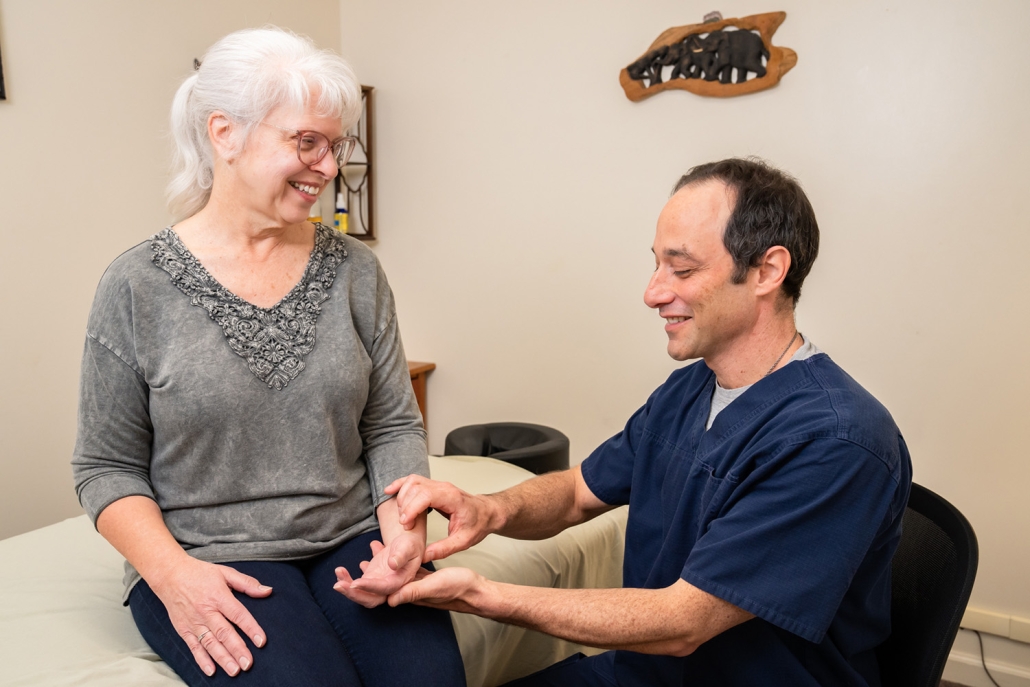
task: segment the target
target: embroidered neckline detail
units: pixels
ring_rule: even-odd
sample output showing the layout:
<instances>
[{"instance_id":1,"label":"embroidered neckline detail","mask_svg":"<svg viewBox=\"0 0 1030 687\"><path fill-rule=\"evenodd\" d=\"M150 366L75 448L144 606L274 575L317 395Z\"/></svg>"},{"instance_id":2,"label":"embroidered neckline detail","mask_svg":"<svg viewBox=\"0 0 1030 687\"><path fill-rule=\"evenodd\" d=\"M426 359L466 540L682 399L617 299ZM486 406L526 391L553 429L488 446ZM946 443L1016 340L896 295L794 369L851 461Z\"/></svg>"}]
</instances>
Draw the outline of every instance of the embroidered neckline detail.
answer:
<instances>
[{"instance_id":1,"label":"embroidered neckline detail","mask_svg":"<svg viewBox=\"0 0 1030 687\"><path fill-rule=\"evenodd\" d=\"M151 238L152 262L171 276L172 283L190 299L192 305L202 307L221 328L231 349L246 361L253 374L270 388L282 390L305 369L303 358L314 349L316 323L323 303L330 298L329 292L336 276L336 269L348 255L342 239L334 230L316 223L315 245L300 282L280 301L270 308L261 308L241 299L218 283L190 252L171 228L166 228Z\"/></svg>"}]
</instances>

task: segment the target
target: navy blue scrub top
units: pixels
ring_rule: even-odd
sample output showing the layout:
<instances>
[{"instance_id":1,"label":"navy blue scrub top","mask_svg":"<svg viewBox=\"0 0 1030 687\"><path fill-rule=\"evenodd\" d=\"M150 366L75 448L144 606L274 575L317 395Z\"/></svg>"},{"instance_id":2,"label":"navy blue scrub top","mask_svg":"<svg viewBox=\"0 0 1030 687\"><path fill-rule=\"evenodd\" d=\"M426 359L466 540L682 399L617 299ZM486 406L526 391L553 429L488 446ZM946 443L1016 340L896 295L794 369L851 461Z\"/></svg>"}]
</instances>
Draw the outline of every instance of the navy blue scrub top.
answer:
<instances>
[{"instance_id":1,"label":"navy blue scrub top","mask_svg":"<svg viewBox=\"0 0 1030 687\"><path fill-rule=\"evenodd\" d=\"M890 633L890 562L897 545L911 481L910 457L900 432L886 409L824 354L791 363L753 385L719 414L709 431L704 431L716 377L702 361L676 371L629 420L624 430L600 446L582 463L583 478L596 496L610 505L630 504L624 563L624 587L665 588L682 579L757 616L713 639L685 658L617 652L614 668L620 685L791 685L880 685L874 650Z\"/></svg>"}]
</instances>

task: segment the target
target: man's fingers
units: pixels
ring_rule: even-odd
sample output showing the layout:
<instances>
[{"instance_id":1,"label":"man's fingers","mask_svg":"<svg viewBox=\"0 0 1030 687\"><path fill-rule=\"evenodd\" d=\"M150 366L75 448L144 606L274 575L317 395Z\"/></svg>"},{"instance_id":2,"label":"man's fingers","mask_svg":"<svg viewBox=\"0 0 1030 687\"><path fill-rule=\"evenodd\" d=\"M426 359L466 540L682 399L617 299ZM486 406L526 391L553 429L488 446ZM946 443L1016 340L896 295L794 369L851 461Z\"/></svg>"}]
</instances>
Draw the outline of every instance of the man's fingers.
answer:
<instances>
[{"instance_id":1,"label":"man's fingers","mask_svg":"<svg viewBox=\"0 0 1030 687\"><path fill-rule=\"evenodd\" d=\"M416 475L411 475L396 481L389 486L383 493L392 494L396 496L398 507L409 500L413 491L419 488L419 485L426 481L423 477Z\"/></svg>"},{"instance_id":2,"label":"man's fingers","mask_svg":"<svg viewBox=\"0 0 1030 687\"><path fill-rule=\"evenodd\" d=\"M398 509L400 522L404 524L412 523L424 512L434 505L432 495L425 491L420 491L409 493L405 499L403 496L398 496Z\"/></svg>"},{"instance_id":3,"label":"man's fingers","mask_svg":"<svg viewBox=\"0 0 1030 687\"><path fill-rule=\"evenodd\" d=\"M427 596L428 587L427 582L423 582L424 579L434 574L424 568L419 568L414 581L407 584L399 590L390 595L387 600L389 605L394 607L402 604L418 602Z\"/></svg>"},{"instance_id":4,"label":"man's fingers","mask_svg":"<svg viewBox=\"0 0 1030 687\"><path fill-rule=\"evenodd\" d=\"M472 545L469 535L463 531L459 531L426 547L423 557L423 562L428 562L445 558L453 554L466 549Z\"/></svg>"},{"instance_id":5,"label":"man's fingers","mask_svg":"<svg viewBox=\"0 0 1030 687\"><path fill-rule=\"evenodd\" d=\"M464 493L456 487L449 483L420 478L411 478L403 484L396 496L398 509L402 523L412 520L431 507L440 511L446 516L459 508L463 501Z\"/></svg>"},{"instance_id":6,"label":"man's fingers","mask_svg":"<svg viewBox=\"0 0 1030 687\"><path fill-rule=\"evenodd\" d=\"M399 590L388 596L387 601L388 605L395 607L403 604L412 603L417 600L417 596L416 581L406 585Z\"/></svg>"},{"instance_id":7,"label":"man's fingers","mask_svg":"<svg viewBox=\"0 0 1030 687\"><path fill-rule=\"evenodd\" d=\"M413 474L406 477L396 479L384 489L384 493L394 495L399 492L404 484L416 477Z\"/></svg>"}]
</instances>

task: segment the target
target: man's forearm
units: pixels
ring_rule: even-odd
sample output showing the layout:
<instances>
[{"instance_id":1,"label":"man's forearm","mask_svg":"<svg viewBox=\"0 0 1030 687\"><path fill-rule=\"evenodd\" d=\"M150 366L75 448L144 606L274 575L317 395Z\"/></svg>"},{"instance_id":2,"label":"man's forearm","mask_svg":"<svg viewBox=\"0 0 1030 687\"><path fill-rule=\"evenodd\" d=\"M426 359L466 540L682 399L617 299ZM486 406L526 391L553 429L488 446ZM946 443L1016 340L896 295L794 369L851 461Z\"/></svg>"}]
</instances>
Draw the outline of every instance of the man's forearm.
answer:
<instances>
[{"instance_id":1,"label":"man's forearm","mask_svg":"<svg viewBox=\"0 0 1030 687\"><path fill-rule=\"evenodd\" d=\"M468 494L452 484L414 475L392 482L383 492L396 497L400 524L407 529L413 528L429 507L434 508L448 519L448 536L425 547L425 561L438 560L475 545L491 533L522 539L539 539L552 536L566 528L584 521L612 508L598 499L587 486L577 466L570 470L538 476L503 492L487 495Z\"/></svg>"},{"instance_id":2,"label":"man's forearm","mask_svg":"<svg viewBox=\"0 0 1030 687\"><path fill-rule=\"evenodd\" d=\"M548 473L526 481L504 491L482 497L491 505L490 530L504 536L522 539L544 539L555 535L567 528L585 521L611 508L594 497L583 481L578 466L566 471Z\"/></svg>"},{"instance_id":3,"label":"man's forearm","mask_svg":"<svg viewBox=\"0 0 1030 687\"><path fill-rule=\"evenodd\" d=\"M753 616L682 581L663 589L557 589L530 587L494 582L476 575L476 581L468 586L454 601L443 606L539 631L574 642L606 649L624 649L644 653L685 656L715 635Z\"/></svg>"}]
</instances>

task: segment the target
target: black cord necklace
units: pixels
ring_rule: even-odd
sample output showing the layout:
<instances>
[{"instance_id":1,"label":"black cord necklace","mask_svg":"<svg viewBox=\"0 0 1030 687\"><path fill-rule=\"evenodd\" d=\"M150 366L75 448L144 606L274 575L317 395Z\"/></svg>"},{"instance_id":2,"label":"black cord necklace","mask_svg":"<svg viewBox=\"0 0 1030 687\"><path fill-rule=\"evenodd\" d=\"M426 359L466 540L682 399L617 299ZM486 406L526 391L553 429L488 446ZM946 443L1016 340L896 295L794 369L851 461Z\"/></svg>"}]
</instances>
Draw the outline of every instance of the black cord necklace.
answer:
<instances>
[{"instance_id":1,"label":"black cord necklace","mask_svg":"<svg viewBox=\"0 0 1030 687\"><path fill-rule=\"evenodd\" d=\"M794 334L787 346L769 369L763 376L763 378L771 374L784 357L799 335L798 329L797 331L796 329Z\"/></svg>"}]
</instances>

